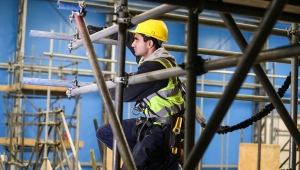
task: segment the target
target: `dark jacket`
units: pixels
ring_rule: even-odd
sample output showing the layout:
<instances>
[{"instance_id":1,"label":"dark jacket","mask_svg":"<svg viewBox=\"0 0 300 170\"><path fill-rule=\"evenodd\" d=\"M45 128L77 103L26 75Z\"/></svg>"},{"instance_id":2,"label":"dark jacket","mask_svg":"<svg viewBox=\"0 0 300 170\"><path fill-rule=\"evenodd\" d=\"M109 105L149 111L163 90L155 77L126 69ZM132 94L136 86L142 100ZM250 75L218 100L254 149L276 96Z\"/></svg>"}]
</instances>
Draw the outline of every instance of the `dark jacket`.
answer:
<instances>
[{"instance_id":1,"label":"dark jacket","mask_svg":"<svg viewBox=\"0 0 300 170\"><path fill-rule=\"evenodd\" d=\"M160 80L143 83L131 85L128 87L124 89L124 102L130 102L139 101L153 93L167 86L168 82L168 79L162 79L164 80ZM138 68L136 74L140 74L154 71L162 69L166 69L165 68L162 64L158 62L148 61L144 61ZM159 48L160 51L156 51L157 56L154 57L157 58L162 57L166 58L169 58L175 61L175 58L168 53L164 48ZM130 32L127 32L127 43L126 41L127 46L133 54L134 56L134 51L131 45L134 40L134 34ZM110 89L111 96L114 101L115 98L115 89ZM136 61L138 64L142 56L136 56ZM109 37L116 39L117 39L117 34L114 35Z\"/></svg>"}]
</instances>

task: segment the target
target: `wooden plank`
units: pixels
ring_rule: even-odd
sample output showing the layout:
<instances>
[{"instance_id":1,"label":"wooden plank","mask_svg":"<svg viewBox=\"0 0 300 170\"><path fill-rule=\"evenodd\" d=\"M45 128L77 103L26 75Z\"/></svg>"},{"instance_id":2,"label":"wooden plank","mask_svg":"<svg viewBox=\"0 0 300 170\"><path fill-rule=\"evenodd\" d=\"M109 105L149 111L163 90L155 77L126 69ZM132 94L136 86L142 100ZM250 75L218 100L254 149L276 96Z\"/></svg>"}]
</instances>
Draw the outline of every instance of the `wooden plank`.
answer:
<instances>
[{"instance_id":1,"label":"wooden plank","mask_svg":"<svg viewBox=\"0 0 300 170\"><path fill-rule=\"evenodd\" d=\"M257 144L247 143L241 143L240 146L239 155L238 170L252 170L257 169L258 146ZM279 169L280 163L280 146L276 145L262 144L261 147L261 165L260 169L265 170L270 170Z\"/></svg>"},{"instance_id":2,"label":"wooden plank","mask_svg":"<svg viewBox=\"0 0 300 170\"><path fill-rule=\"evenodd\" d=\"M39 90L43 91L47 91L48 87L49 86L41 86L35 85L23 84L22 86L22 90L34 90L39 91ZM66 92L67 90L67 88L65 87L57 87L54 86L50 87L50 90L53 91L62 92Z\"/></svg>"},{"instance_id":3,"label":"wooden plank","mask_svg":"<svg viewBox=\"0 0 300 170\"><path fill-rule=\"evenodd\" d=\"M24 141L24 146L34 146L36 142L36 139L29 138L25 138ZM0 145L4 145L7 146L10 144L10 139L8 138L0 138ZM66 147L70 147L70 145L68 141L69 140L63 140L64 143ZM84 147L84 143L85 142L81 141L79 143L79 148L83 148ZM18 143L15 138L13 141L13 143L17 143L19 144L17 145L21 145L21 139L18 140ZM53 140L49 140L49 143L53 143ZM40 142L44 142L44 140L40 140ZM75 141L72 142L75 144Z\"/></svg>"},{"instance_id":4,"label":"wooden plank","mask_svg":"<svg viewBox=\"0 0 300 170\"><path fill-rule=\"evenodd\" d=\"M10 86L6 85L0 85L0 91L10 92L12 91L16 91L21 89L24 94L37 94L46 95L47 93L48 86L43 86L35 85L23 84L20 88L20 84L18 83L17 83ZM52 86L51 88L50 86L51 94L52 95L61 95L66 96L67 87L58 87Z\"/></svg>"},{"instance_id":5,"label":"wooden plank","mask_svg":"<svg viewBox=\"0 0 300 170\"><path fill-rule=\"evenodd\" d=\"M106 168L109 170L113 169L112 164L113 166L113 151L111 149L107 148L107 152L106 156L107 154L106 164ZM121 168L123 164L123 160L121 158L121 162L120 167Z\"/></svg>"},{"instance_id":6,"label":"wooden plank","mask_svg":"<svg viewBox=\"0 0 300 170\"><path fill-rule=\"evenodd\" d=\"M92 148L90 151L90 153L92 165L93 170L97 170L96 161L94 151Z\"/></svg>"},{"instance_id":7,"label":"wooden plank","mask_svg":"<svg viewBox=\"0 0 300 170\"><path fill-rule=\"evenodd\" d=\"M47 95L47 92L48 86L31 85L27 84L23 84L21 89L24 94L30 94L43 95ZM50 88L51 92L51 96L56 96L58 95L67 97L66 93L67 89L66 87L57 87L53 86L51 87Z\"/></svg>"},{"instance_id":8,"label":"wooden plank","mask_svg":"<svg viewBox=\"0 0 300 170\"><path fill-rule=\"evenodd\" d=\"M44 160L40 169L42 170L46 169L47 170L52 170L52 167L49 159L44 159Z\"/></svg>"},{"instance_id":9,"label":"wooden plank","mask_svg":"<svg viewBox=\"0 0 300 170\"><path fill-rule=\"evenodd\" d=\"M4 91L7 92L11 91L11 87L6 85L0 85L0 91Z\"/></svg>"}]
</instances>

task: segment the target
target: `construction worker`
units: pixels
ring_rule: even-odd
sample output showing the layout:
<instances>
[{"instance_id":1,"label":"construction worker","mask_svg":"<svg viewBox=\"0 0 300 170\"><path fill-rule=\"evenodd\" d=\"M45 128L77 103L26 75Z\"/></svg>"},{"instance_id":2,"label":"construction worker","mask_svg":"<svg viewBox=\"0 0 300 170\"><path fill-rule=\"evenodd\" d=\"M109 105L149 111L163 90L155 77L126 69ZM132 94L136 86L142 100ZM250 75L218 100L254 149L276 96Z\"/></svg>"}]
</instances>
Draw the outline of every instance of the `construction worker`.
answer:
<instances>
[{"instance_id":1,"label":"construction worker","mask_svg":"<svg viewBox=\"0 0 300 170\"><path fill-rule=\"evenodd\" d=\"M179 80L177 77L131 85L124 89L124 102L136 102L134 109L142 114L140 118L126 119L122 121L122 126L135 163L138 170L178 170L178 160L179 155L172 153L172 148L175 138L172 130L178 117L182 116L184 112L184 101L178 84ZM150 19L137 25L136 29L128 32L127 37L127 46L136 57L138 68L136 74L140 74L168 68L175 67L176 63L175 58L171 55L161 46L163 42L167 42L168 35L168 31L167 27L163 21ZM99 141L105 144L108 148L112 149L113 141L113 134L110 124L106 124L98 128L96 136ZM87 26L90 34L99 31L95 26ZM115 89L110 89L111 96L114 101L115 95ZM117 40L117 36L114 35L110 37Z\"/></svg>"}]
</instances>

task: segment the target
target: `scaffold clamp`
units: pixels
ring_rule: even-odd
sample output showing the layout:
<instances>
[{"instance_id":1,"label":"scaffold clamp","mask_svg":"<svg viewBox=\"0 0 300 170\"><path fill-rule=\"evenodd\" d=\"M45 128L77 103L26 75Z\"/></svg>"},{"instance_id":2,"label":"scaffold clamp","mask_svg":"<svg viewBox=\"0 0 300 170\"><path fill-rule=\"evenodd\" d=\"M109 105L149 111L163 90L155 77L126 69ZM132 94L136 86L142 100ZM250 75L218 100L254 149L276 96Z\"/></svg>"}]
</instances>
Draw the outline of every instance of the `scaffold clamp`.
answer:
<instances>
[{"instance_id":1,"label":"scaffold clamp","mask_svg":"<svg viewBox=\"0 0 300 170\"><path fill-rule=\"evenodd\" d=\"M123 77L114 77L111 81L115 83L124 83L122 84L128 85L128 80L129 76L133 76L137 74L135 72L127 73L125 71L125 76Z\"/></svg>"},{"instance_id":2,"label":"scaffold clamp","mask_svg":"<svg viewBox=\"0 0 300 170\"><path fill-rule=\"evenodd\" d=\"M81 87L77 84L80 84L78 83L78 79L76 75L73 81L72 79L73 84L74 83L73 87L69 87L67 91L66 90L66 94L68 97L72 97L72 95L71 91L76 88L77 88Z\"/></svg>"},{"instance_id":3,"label":"scaffold clamp","mask_svg":"<svg viewBox=\"0 0 300 170\"><path fill-rule=\"evenodd\" d=\"M70 54L73 48L73 42L75 41L71 40L70 39L68 46L68 47Z\"/></svg>"},{"instance_id":4,"label":"scaffold clamp","mask_svg":"<svg viewBox=\"0 0 300 170\"><path fill-rule=\"evenodd\" d=\"M79 38L79 33L78 28L75 28L74 39L75 40L70 40L68 46L68 47L70 54L73 49L73 43L81 38Z\"/></svg>"},{"instance_id":5,"label":"scaffold clamp","mask_svg":"<svg viewBox=\"0 0 300 170\"><path fill-rule=\"evenodd\" d=\"M74 82L74 87L80 87L78 84L78 79L76 75L73 81L72 79L73 84Z\"/></svg>"},{"instance_id":6,"label":"scaffold clamp","mask_svg":"<svg viewBox=\"0 0 300 170\"><path fill-rule=\"evenodd\" d=\"M75 29L74 39L75 41L80 39L79 36L79 31L77 27Z\"/></svg>"},{"instance_id":7,"label":"scaffold clamp","mask_svg":"<svg viewBox=\"0 0 300 170\"><path fill-rule=\"evenodd\" d=\"M126 15L124 16L128 16L129 10L128 12L128 7L124 5L119 5L115 7L115 13L119 14L120 13L126 13ZM124 17L120 18L120 17L115 21L118 23L123 23L129 25L130 23L131 18L130 17Z\"/></svg>"},{"instance_id":8,"label":"scaffold clamp","mask_svg":"<svg viewBox=\"0 0 300 170\"><path fill-rule=\"evenodd\" d=\"M83 18L86 14L85 7L86 9L86 3L83 1L79 1L78 3L80 4L78 4L80 9L78 10L80 11L72 11L71 16L70 14L69 18L71 24L74 17L74 13L75 14L79 16L83 16Z\"/></svg>"},{"instance_id":9,"label":"scaffold clamp","mask_svg":"<svg viewBox=\"0 0 300 170\"><path fill-rule=\"evenodd\" d=\"M117 21L117 23L123 23L129 25L130 24L130 20L132 19L129 18L118 18Z\"/></svg>"},{"instance_id":10,"label":"scaffold clamp","mask_svg":"<svg viewBox=\"0 0 300 170\"><path fill-rule=\"evenodd\" d=\"M74 12L73 10L70 16L69 14L69 19L70 23L72 23L74 16Z\"/></svg>"},{"instance_id":11,"label":"scaffold clamp","mask_svg":"<svg viewBox=\"0 0 300 170\"><path fill-rule=\"evenodd\" d=\"M128 84L128 76L124 76L126 77L114 77L113 82L118 83L122 83L126 85Z\"/></svg>"},{"instance_id":12,"label":"scaffold clamp","mask_svg":"<svg viewBox=\"0 0 300 170\"><path fill-rule=\"evenodd\" d=\"M70 92L74 89L72 88L73 87L69 88L68 89L66 92L67 97L70 97L68 98L72 97L72 93Z\"/></svg>"},{"instance_id":13,"label":"scaffold clamp","mask_svg":"<svg viewBox=\"0 0 300 170\"><path fill-rule=\"evenodd\" d=\"M85 1L78 1L80 9L79 14L83 15L84 16L85 16L85 12L86 13L84 9L86 8L86 4Z\"/></svg>"},{"instance_id":14,"label":"scaffold clamp","mask_svg":"<svg viewBox=\"0 0 300 170\"><path fill-rule=\"evenodd\" d=\"M287 31L287 35L290 42L291 40L293 35L300 36L300 34L299 30L295 29L297 30L293 29L292 28L292 27L286 29Z\"/></svg>"},{"instance_id":15,"label":"scaffold clamp","mask_svg":"<svg viewBox=\"0 0 300 170\"><path fill-rule=\"evenodd\" d=\"M198 75L201 75L207 72L207 71L204 70L204 62L208 60L211 60L209 59L202 59L202 57L201 56L197 56L195 60L193 61L180 64L178 66L185 70L196 70Z\"/></svg>"},{"instance_id":16,"label":"scaffold clamp","mask_svg":"<svg viewBox=\"0 0 300 170\"><path fill-rule=\"evenodd\" d=\"M115 7L115 13L124 12L128 13L129 11L127 6L123 5L119 5Z\"/></svg>"}]
</instances>

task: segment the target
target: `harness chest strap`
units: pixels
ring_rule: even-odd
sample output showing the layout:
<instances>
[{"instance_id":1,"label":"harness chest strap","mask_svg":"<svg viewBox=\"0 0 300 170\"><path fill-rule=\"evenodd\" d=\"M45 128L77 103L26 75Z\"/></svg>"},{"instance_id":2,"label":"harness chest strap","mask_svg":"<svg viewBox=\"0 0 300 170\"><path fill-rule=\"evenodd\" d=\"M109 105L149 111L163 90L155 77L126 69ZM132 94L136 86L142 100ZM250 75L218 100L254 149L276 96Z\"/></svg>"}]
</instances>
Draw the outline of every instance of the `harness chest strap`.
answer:
<instances>
[{"instance_id":1,"label":"harness chest strap","mask_svg":"<svg viewBox=\"0 0 300 170\"><path fill-rule=\"evenodd\" d=\"M141 104L143 106L144 110L143 112L150 118L155 117L166 117L174 114L184 109L184 101L183 99L178 101L179 98L182 97L180 88L178 86L178 82L176 77L171 77L168 82L168 86L164 88L163 88L156 92L144 98ZM171 68L175 66L177 65L175 64L173 60L165 58L158 58L154 60L151 61L159 62L166 68Z\"/></svg>"}]
</instances>

